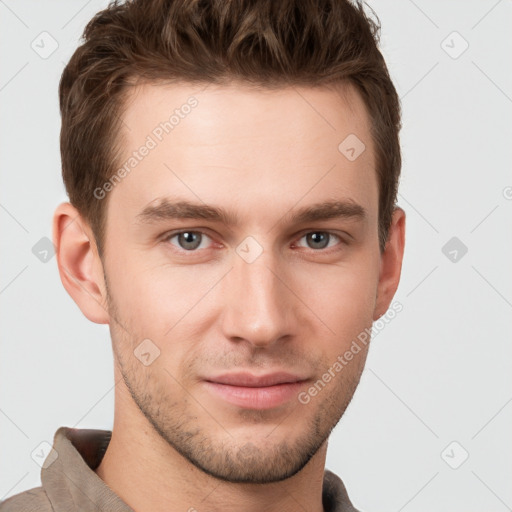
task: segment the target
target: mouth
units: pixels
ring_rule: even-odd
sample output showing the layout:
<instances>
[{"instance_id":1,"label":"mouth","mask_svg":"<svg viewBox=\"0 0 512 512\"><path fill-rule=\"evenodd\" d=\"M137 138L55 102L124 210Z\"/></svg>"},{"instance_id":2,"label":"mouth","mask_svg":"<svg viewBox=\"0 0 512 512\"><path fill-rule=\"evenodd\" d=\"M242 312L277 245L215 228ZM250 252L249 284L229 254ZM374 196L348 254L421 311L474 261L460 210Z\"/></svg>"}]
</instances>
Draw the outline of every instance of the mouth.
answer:
<instances>
[{"instance_id":1,"label":"mouth","mask_svg":"<svg viewBox=\"0 0 512 512\"><path fill-rule=\"evenodd\" d=\"M308 380L308 378L284 372L277 372L258 376L247 373L235 373L222 375L205 379L204 383L209 392L217 398L241 408L262 410L274 408L287 403L298 395L300 390Z\"/></svg>"}]
</instances>

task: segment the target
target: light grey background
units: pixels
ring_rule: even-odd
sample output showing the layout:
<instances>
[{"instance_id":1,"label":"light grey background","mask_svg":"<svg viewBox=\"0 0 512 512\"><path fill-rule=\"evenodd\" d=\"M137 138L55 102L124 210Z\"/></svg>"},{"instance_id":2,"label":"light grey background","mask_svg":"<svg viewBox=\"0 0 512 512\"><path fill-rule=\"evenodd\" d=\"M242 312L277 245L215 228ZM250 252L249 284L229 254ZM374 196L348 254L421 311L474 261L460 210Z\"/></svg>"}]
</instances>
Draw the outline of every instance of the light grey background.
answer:
<instances>
[{"instance_id":1,"label":"light grey background","mask_svg":"<svg viewBox=\"0 0 512 512\"><path fill-rule=\"evenodd\" d=\"M512 511L512 399L511 372L512 282L511 276L512 144L512 4L510 0L454 1L390 0L370 2L382 22L382 48L403 103L403 172L398 203L407 211L407 242L402 278L396 298L404 308L373 340L367 364L354 399L330 439L327 466L342 478L355 505L363 511ZM62 287L54 257L43 263L31 251L43 236L51 238L51 217L57 204L67 199L60 177L58 83L63 67L76 47L84 25L107 1L25 1L0 0L1 73L0 78L1 247L0 296L1 317L0 396L0 500L40 484L40 468L30 456L42 441L51 442L58 426L112 429L114 399L112 357L108 329L88 321ZM52 50L47 31L59 47L44 59L31 47L32 41L40 53ZM441 249L454 236L456 246ZM462 257L461 242L469 249ZM467 452L469 458L455 470L460 463Z\"/></svg>"}]
</instances>

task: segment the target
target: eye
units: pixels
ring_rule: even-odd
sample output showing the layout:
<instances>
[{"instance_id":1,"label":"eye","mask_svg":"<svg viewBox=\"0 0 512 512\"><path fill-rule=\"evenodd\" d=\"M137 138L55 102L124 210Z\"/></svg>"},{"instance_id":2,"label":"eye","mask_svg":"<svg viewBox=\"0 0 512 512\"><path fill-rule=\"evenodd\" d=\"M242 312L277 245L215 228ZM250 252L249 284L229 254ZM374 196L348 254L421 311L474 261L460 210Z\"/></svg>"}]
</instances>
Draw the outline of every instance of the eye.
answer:
<instances>
[{"instance_id":1,"label":"eye","mask_svg":"<svg viewBox=\"0 0 512 512\"><path fill-rule=\"evenodd\" d=\"M343 242L340 236L330 232L324 231L313 231L308 233L301 237L301 240L305 238L307 243L309 244L310 248L321 250L330 247L337 244L328 245L333 238L339 241Z\"/></svg>"},{"instance_id":2,"label":"eye","mask_svg":"<svg viewBox=\"0 0 512 512\"><path fill-rule=\"evenodd\" d=\"M206 248L203 243L205 239L210 239L207 235L199 231L183 231L166 236L164 240L170 242L171 244L176 246L180 249L191 252L195 251L197 249L202 249ZM177 244L176 244L171 241L176 238Z\"/></svg>"}]
</instances>

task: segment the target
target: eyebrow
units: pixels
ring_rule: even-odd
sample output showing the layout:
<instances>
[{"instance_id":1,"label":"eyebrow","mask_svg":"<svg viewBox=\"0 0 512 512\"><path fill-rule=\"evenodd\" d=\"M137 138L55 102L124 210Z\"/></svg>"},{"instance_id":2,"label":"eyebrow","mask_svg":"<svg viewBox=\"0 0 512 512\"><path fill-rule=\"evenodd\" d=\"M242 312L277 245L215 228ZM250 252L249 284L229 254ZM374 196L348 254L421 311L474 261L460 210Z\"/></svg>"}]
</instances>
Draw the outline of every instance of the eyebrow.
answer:
<instances>
[{"instance_id":1,"label":"eyebrow","mask_svg":"<svg viewBox=\"0 0 512 512\"><path fill-rule=\"evenodd\" d=\"M235 226L239 224L238 217L233 212L217 207L209 205L180 200L175 202L168 198L159 198L147 205L136 217L136 222L141 224L152 223L158 223L170 220L189 219L204 220L223 223L228 226ZM318 203L289 212L283 216L289 222L298 224L317 221L333 219L366 220L367 212L363 206L351 200L331 200Z\"/></svg>"}]
</instances>

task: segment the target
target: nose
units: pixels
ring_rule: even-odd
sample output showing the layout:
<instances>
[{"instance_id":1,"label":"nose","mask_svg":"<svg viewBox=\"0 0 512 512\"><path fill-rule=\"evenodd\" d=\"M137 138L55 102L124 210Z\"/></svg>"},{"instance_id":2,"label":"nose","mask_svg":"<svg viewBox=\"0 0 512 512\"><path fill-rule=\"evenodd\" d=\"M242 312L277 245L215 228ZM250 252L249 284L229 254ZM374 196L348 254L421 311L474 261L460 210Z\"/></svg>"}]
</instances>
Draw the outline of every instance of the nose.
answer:
<instances>
[{"instance_id":1,"label":"nose","mask_svg":"<svg viewBox=\"0 0 512 512\"><path fill-rule=\"evenodd\" d=\"M287 279L282 268L277 265L272 255L264 252L254 261L249 263L235 254L233 267L224 280L222 297L224 296L222 328L225 336L232 341L244 340L255 347L262 348L271 346L276 343L295 334L294 329L298 329L298 321L295 317L296 299L286 284Z\"/></svg>"}]
</instances>

